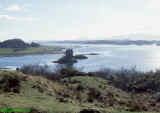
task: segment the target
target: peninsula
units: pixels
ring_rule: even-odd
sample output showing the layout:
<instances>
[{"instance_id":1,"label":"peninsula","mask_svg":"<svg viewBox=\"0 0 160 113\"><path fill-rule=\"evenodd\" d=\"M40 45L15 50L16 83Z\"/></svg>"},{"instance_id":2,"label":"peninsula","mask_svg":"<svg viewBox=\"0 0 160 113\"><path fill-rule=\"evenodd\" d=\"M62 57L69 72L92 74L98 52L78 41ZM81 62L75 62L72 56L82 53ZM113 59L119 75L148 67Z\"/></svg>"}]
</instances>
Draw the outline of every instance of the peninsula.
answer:
<instances>
[{"instance_id":1,"label":"peninsula","mask_svg":"<svg viewBox=\"0 0 160 113\"><path fill-rule=\"evenodd\" d=\"M43 46L39 44L34 42L30 43L27 43L20 39L9 39L11 40L6 40L2 42L0 42L0 54L1 56L6 55L23 55L38 54L51 54L62 53L62 51L60 51L64 48L53 46Z\"/></svg>"}]
</instances>

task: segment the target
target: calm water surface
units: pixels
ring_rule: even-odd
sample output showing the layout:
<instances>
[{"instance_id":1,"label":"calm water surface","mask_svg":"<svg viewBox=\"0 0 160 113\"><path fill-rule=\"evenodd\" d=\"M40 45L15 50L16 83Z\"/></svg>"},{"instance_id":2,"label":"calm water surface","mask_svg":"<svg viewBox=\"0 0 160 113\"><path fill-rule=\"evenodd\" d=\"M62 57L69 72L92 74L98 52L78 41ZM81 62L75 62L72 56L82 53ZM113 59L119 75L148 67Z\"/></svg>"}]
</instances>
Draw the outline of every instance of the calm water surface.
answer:
<instances>
[{"instance_id":1,"label":"calm water surface","mask_svg":"<svg viewBox=\"0 0 160 113\"><path fill-rule=\"evenodd\" d=\"M160 69L160 47L155 45L151 46L137 46L133 45L127 46L105 45L84 44L69 44L49 43L43 43L43 45L50 45L50 46L54 45L72 48L73 48L75 54L77 54L98 53L100 55L87 55L89 59L85 60L79 60L74 66L84 71L94 71L105 68L117 69L124 68L130 69L136 66L137 70L144 71L148 71L153 70ZM52 61L55 61L60 58L63 54L49 54L45 55L34 55L20 56L4 57L0 57L0 67L2 68L6 67L13 68L20 67L24 65L31 64L38 64L42 65L46 64L51 66L53 67L53 69L56 64L52 63Z\"/></svg>"}]
</instances>

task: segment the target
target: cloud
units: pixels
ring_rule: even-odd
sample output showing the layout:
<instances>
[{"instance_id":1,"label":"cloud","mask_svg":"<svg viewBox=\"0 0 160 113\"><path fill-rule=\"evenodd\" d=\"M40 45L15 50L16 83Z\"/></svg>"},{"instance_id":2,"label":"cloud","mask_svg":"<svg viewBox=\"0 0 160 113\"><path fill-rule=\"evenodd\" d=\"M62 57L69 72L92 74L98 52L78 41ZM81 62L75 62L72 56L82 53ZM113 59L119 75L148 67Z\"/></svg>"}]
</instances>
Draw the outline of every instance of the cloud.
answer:
<instances>
[{"instance_id":1,"label":"cloud","mask_svg":"<svg viewBox=\"0 0 160 113\"><path fill-rule=\"evenodd\" d=\"M158 4L160 4L160 0L151 0L149 1L148 2L147 7L153 9L160 9L160 5Z\"/></svg>"},{"instance_id":2,"label":"cloud","mask_svg":"<svg viewBox=\"0 0 160 113\"><path fill-rule=\"evenodd\" d=\"M16 4L12 4L14 5L7 6L9 7L4 10L10 11L17 12L24 10L24 8Z\"/></svg>"},{"instance_id":3,"label":"cloud","mask_svg":"<svg viewBox=\"0 0 160 113\"><path fill-rule=\"evenodd\" d=\"M5 15L0 15L0 21L1 19L8 20L16 20L17 18L13 16Z\"/></svg>"},{"instance_id":4,"label":"cloud","mask_svg":"<svg viewBox=\"0 0 160 113\"><path fill-rule=\"evenodd\" d=\"M32 21L37 20L37 18L31 17L20 17L14 16L4 15L0 15L0 20L4 20L17 21Z\"/></svg>"}]
</instances>

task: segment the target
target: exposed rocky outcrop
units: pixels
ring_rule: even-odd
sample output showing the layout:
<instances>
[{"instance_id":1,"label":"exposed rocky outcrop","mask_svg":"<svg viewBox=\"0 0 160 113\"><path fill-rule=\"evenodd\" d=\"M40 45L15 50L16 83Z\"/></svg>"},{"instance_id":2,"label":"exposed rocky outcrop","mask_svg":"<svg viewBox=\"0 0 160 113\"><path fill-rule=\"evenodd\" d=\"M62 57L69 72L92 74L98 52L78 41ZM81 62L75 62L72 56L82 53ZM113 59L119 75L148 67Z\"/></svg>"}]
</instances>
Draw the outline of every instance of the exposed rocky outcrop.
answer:
<instances>
[{"instance_id":1,"label":"exposed rocky outcrop","mask_svg":"<svg viewBox=\"0 0 160 113\"><path fill-rule=\"evenodd\" d=\"M87 59L89 58L84 55L77 55L73 57L76 59Z\"/></svg>"}]
</instances>

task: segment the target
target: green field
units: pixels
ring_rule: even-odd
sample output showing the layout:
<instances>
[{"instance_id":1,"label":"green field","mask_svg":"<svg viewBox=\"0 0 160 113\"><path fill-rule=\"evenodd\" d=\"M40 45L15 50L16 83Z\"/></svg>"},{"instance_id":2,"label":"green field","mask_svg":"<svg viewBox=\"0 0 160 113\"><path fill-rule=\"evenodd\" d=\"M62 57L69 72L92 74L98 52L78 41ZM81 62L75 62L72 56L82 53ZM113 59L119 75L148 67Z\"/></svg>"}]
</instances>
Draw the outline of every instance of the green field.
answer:
<instances>
[{"instance_id":1,"label":"green field","mask_svg":"<svg viewBox=\"0 0 160 113\"><path fill-rule=\"evenodd\" d=\"M19 49L7 48L0 48L0 55L20 55L35 54L49 54L60 53L62 49L62 48L54 46L43 46L39 47L32 47L23 49Z\"/></svg>"}]
</instances>

